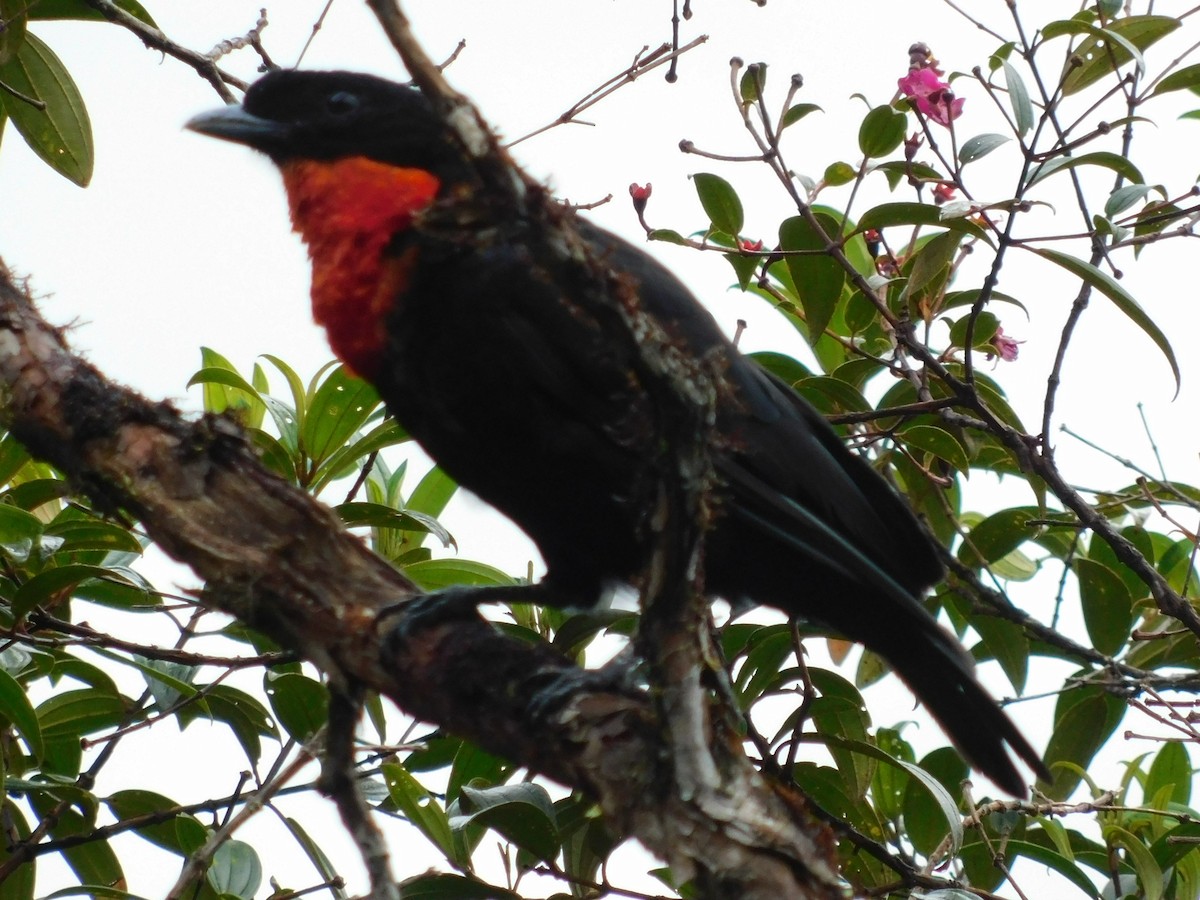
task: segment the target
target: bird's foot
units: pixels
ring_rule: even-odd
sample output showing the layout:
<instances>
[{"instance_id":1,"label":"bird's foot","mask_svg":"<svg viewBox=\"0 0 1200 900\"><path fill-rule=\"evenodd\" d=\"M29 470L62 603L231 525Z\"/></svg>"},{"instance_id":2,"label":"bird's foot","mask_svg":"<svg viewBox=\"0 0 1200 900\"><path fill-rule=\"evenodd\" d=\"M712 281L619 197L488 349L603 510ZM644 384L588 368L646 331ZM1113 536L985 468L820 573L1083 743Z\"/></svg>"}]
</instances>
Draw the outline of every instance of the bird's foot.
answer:
<instances>
[{"instance_id":1,"label":"bird's foot","mask_svg":"<svg viewBox=\"0 0 1200 900\"><path fill-rule=\"evenodd\" d=\"M453 586L388 605L380 609L376 617L377 624L389 619L397 619L389 635L390 640L407 641L417 632L451 622L479 618L478 605L497 599L489 594L494 589L468 586Z\"/></svg>"},{"instance_id":2,"label":"bird's foot","mask_svg":"<svg viewBox=\"0 0 1200 900\"><path fill-rule=\"evenodd\" d=\"M613 694L641 698L644 692L636 682L636 658L622 654L599 669L590 670L572 667L559 670L535 687L527 707L529 714L536 721L548 721L569 702L584 693L596 693Z\"/></svg>"}]
</instances>

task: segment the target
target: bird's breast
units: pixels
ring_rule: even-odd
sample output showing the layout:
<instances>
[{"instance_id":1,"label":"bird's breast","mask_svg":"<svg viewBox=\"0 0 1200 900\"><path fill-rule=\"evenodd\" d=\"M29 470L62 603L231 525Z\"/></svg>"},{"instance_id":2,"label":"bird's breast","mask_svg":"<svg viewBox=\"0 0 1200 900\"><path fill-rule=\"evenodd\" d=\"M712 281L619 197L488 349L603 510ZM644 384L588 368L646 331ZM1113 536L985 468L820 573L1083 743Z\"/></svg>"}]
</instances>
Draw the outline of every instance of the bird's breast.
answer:
<instances>
[{"instance_id":1,"label":"bird's breast","mask_svg":"<svg viewBox=\"0 0 1200 900\"><path fill-rule=\"evenodd\" d=\"M312 262L312 306L314 319L327 330L329 342L336 355L359 375L372 380L387 344L387 321L392 308L406 290L415 260L413 250L397 254L388 252L396 235L411 226L415 217L431 205L441 185L435 176L423 170L391 166L359 156L335 161L296 160L281 166L293 224L307 245Z\"/></svg>"}]
</instances>

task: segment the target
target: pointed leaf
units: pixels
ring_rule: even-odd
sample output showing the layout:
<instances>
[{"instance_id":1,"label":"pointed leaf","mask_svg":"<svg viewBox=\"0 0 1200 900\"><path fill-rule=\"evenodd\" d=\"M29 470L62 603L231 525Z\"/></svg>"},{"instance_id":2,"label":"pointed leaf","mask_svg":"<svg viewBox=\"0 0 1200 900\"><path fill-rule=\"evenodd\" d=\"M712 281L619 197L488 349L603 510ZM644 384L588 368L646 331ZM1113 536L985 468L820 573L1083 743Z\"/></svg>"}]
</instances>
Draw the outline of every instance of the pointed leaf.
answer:
<instances>
[{"instance_id":1,"label":"pointed leaf","mask_svg":"<svg viewBox=\"0 0 1200 900\"><path fill-rule=\"evenodd\" d=\"M1080 601L1088 634L1095 648L1105 654L1114 655L1125 645L1135 620L1132 597L1127 586L1120 576L1107 566L1093 560L1081 557L1075 560L1074 568L1079 579Z\"/></svg>"},{"instance_id":2,"label":"pointed leaf","mask_svg":"<svg viewBox=\"0 0 1200 900\"><path fill-rule=\"evenodd\" d=\"M1074 33L1087 32L1088 36L1075 48L1072 58L1082 60L1082 65L1074 66L1070 60L1062 84L1062 95L1069 96L1088 87L1130 60L1134 61L1139 73L1145 73L1145 61L1140 53L1181 26L1180 20L1169 16L1149 15L1134 15L1115 20L1106 28L1101 28L1076 20L1070 20L1075 24ZM1049 25L1043 32L1050 37L1051 29Z\"/></svg>"},{"instance_id":3,"label":"pointed leaf","mask_svg":"<svg viewBox=\"0 0 1200 900\"><path fill-rule=\"evenodd\" d=\"M964 142L959 151L959 161L964 166L987 155L1000 146L1010 140L1008 136L992 133L986 133L971 138Z\"/></svg>"},{"instance_id":4,"label":"pointed leaf","mask_svg":"<svg viewBox=\"0 0 1200 900\"><path fill-rule=\"evenodd\" d=\"M80 583L95 578L124 580L107 567L79 564L71 564L45 570L22 584L12 601L12 614L18 618L23 616L39 604L49 604L62 597L69 596Z\"/></svg>"},{"instance_id":5,"label":"pointed leaf","mask_svg":"<svg viewBox=\"0 0 1200 900\"><path fill-rule=\"evenodd\" d=\"M863 215L858 224L857 231L862 232L872 229L880 229L895 225L928 225L941 227L953 231L963 232L991 243L991 237L984 229L970 219L963 217L955 217L943 218L940 208L930 204L903 202L881 204L871 209Z\"/></svg>"},{"instance_id":6,"label":"pointed leaf","mask_svg":"<svg viewBox=\"0 0 1200 900\"><path fill-rule=\"evenodd\" d=\"M228 840L219 847L214 856L206 874L207 881L220 895L252 900L257 892L262 880L262 867L257 853L251 845L237 840Z\"/></svg>"},{"instance_id":7,"label":"pointed leaf","mask_svg":"<svg viewBox=\"0 0 1200 900\"><path fill-rule=\"evenodd\" d=\"M82 187L89 183L94 165L94 153L90 121L81 94L63 64L48 46L33 34L27 34L13 58L0 66L0 80L13 89L44 104L44 108L40 108L0 90L0 105L12 120L13 125L37 155L63 176Z\"/></svg>"},{"instance_id":8,"label":"pointed leaf","mask_svg":"<svg viewBox=\"0 0 1200 900\"><path fill-rule=\"evenodd\" d=\"M1048 161L1035 170L1029 182L1030 187L1057 172L1088 165L1098 166L1109 169L1137 184L1142 184L1145 180L1140 171L1132 162L1119 154L1106 151L1097 151L1079 156L1069 157L1060 156Z\"/></svg>"},{"instance_id":9,"label":"pointed leaf","mask_svg":"<svg viewBox=\"0 0 1200 900\"><path fill-rule=\"evenodd\" d=\"M881 158L893 152L903 141L906 135L908 119L905 114L888 105L882 105L870 110L864 118L859 131L859 146L862 153L869 158Z\"/></svg>"},{"instance_id":10,"label":"pointed leaf","mask_svg":"<svg viewBox=\"0 0 1200 900\"><path fill-rule=\"evenodd\" d=\"M109 21L102 12L88 4L86 0L31 0L23 0L30 8L30 18L38 20L73 20L103 22ZM114 5L132 15L147 25L157 28L155 21L137 0L114 0Z\"/></svg>"},{"instance_id":11,"label":"pointed leaf","mask_svg":"<svg viewBox=\"0 0 1200 900\"><path fill-rule=\"evenodd\" d=\"M714 230L727 234L734 238L740 235L743 226L744 216L741 202L732 186L729 182L719 176L708 173L696 173L693 177L694 185L703 208L708 216Z\"/></svg>"},{"instance_id":12,"label":"pointed leaf","mask_svg":"<svg viewBox=\"0 0 1200 900\"><path fill-rule=\"evenodd\" d=\"M9 62L17 53L25 38L30 0L0 0L0 65Z\"/></svg>"},{"instance_id":13,"label":"pointed leaf","mask_svg":"<svg viewBox=\"0 0 1200 900\"><path fill-rule=\"evenodd\" d=\"M839 222L824 214L815 213L824 235L802 216L796 216L785 220L779 227L780 247L786 251L809 251L784 257L786 265L796 287L796 292L804 313L810 344L815 344L822 335L832 318L845 282L845 272L837 261L825 253L828 243L839 235Z\"/></svg>"},{"instance_id":14,"label":"pointed leaf","mask_svg":"<svg viewBox=\"0 0 1200 900\"><path fill-rule=\"evenodd\" d=\"M441 804L400 764L383 764L382 769L391 799L411 823L433 842L448 860L455 859L454 840L446 813Z\"/></svg>"},{"instance_id":15,"label":"pointed leaf","mask_svg":"<svg viewBox=\"0 0 1200 900\"><path fill-rule=\"evenodd\" d=\"M370 384L352 375L342 366L338 366L323 381L312 397L301 432L302 445L311 459L318 464L343 446L366 421L379 403L379 395Z\"/></svg>"},{"instance_id":16,"label":"pointed leaf","mask_svg":"<svg viewBox=\"0 0 1200 900\"><path fill-rule=\"evenodd\" d=\"M1033 107L1026 87L1018 71L1008 61L1002 61L1002 67L1018 133L1023 136L1032 129L1034 122Z\"/></svg>"},{"instance_id":17,"label":"pointed leaf","mask_svg":"<svg viewBox=\"0 0 1200 900\"><path fill-rule=\"evenodd\" d=\"M815 104L809 103L798 103L789 108L782 118L780 126L781 129L791 126L813 112L818 111L823 111L821 107Z\"/></svg>"},{"instance_id":18,"label":"pointed leaf","mask_svg":"<svg viewBox=\"0 0 1200 900\"><path fill-rule=\"evenodd\" d=\"M40 760L44 752L41 728L38 717L23 687L7 672L0 668L0 717L12 725L21 736L35 760Z\"/></svg>"},{"instance_id":19,"label":"pointed leaf","mask_svg":"<svg viewBox=\"0 0 1200 900\"><path fill-rule=\"evenodd\" d=\"M1114 218L1139 201L1143 199L1149 194L1156 191L1165 199L1166 193L1162 185L1131 184L1117 188L1110 196L1105 204L1104 215L1110 218Z\"/></svg>"},{"instance_id":20,"label":"pointed leaf","mask_svg":"<svg viewBox=\"0 0 1200 900\"><path fill-rule=\"evenodd\" d=\"M1161 80L1150 95L1151 97L1166 93L1185 89L1200 94L1200 64L1193 64L1171 73Z\"/></svg>"},{"instance_id":21,"label":"pointed leaf","mask_svg":"<svg viewBox=\"0 0 1200 900\"><path fill-rule=\"evenodd\" d=\"M1032 251L1076 275L1105 295L1155 343L1166 358L1174 375L1177 393L1181 385L1181 373L1172 347L1166 336L1146 314L1130 294L1110 276L1087 262L1059 251L1043 248Z\"/></svg>"}]
</instances>

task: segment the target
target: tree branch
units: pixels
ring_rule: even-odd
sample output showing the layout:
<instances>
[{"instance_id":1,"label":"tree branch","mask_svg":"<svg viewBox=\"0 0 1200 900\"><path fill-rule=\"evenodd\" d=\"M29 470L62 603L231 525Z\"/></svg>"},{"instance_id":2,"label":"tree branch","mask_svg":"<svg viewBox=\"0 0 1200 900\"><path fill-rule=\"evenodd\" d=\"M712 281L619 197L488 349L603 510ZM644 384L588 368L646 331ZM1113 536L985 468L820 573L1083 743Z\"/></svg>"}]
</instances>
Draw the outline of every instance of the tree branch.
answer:
<instances>
[{"instance_id":1,"label":"tree branch","mask_svg":"<svg viewBox=\"0 0 1200 900\"><path fill-rule=\"evenodd\" d=\"M41 320L28 293L0 268L0 385L7 397L6 424L34 455L53 464L104 507L133 514L162 548L206 579L205 604L232 614L318 665L338 688L359 684L381 692L410 713L595 797L620 831L633 835L664 858L719 861L723 889L708 896L832 898L836 893L828 839L793 796L780 794L745 764L710 795L726 799L721 812L664 787L676 785L658 711L647 695L609 688L560 656L553 648L507 637L479 618L439 623L396 641L391 629L403 614L380 619L379 611L413 595L414 585L343 529L334 513L263 468L234 424L218 417L188 422L174 409L117 386L69 351L62 332ZM741 753L734 740L707 732L707 742L726 746L726 757ZM553 710L537 700L547 695L564 698Z\"/></svg>"}]
</instances>

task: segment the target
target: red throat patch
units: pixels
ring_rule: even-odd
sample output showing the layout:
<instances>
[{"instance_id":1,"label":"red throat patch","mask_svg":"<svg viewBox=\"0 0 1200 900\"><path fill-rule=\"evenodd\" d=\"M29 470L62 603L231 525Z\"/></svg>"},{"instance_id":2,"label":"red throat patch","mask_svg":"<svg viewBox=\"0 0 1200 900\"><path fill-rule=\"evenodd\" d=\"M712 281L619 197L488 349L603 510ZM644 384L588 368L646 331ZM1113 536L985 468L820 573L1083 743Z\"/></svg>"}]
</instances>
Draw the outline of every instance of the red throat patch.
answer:
<instances>
[{"instance_id":1,"label":"red throat patch","mask_svg":"<svg viewBox=\"0 0 1200 900\"><path fill-rule=\"evenodd\" d=\"M359 375L369 379L376 374L387 339L386 328L388 315L407 285L412 256L385 257L385 251L394 234L410 226L415 215L430 206L441 183L428 171L386 165L361 156L334 161L294 160L281 165L293 225L307 243L312 261L312 306L314 319L325 328L334 353Z\"/></svg>"}]
</instances>

